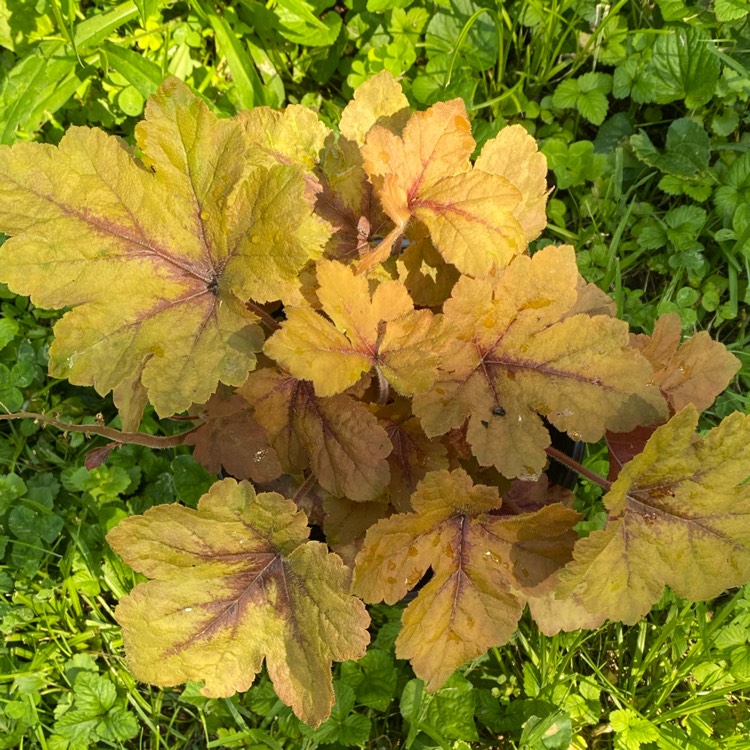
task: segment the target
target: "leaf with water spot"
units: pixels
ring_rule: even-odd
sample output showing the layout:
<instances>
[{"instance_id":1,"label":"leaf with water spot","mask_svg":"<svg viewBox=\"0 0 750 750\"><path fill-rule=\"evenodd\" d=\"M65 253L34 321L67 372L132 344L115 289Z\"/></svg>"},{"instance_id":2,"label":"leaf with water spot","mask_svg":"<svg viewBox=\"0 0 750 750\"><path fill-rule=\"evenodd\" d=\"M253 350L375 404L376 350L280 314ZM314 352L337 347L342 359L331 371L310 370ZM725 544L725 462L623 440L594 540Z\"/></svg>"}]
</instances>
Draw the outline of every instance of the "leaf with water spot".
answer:
<instances>
[{"instance_id":1,"label":"leaf with water spot","mask_svg":"<svg viewBox=\"0 0 750 750\"><path fill-rule=\"evenodd\" d=\"M319 284L318 297L326 317L311 309L302 307L287 307L287 319L280 328L266 343L264 351L297 378L312 380L317 396L333 396L356 384L362 376L373 368L400 393L409 395L429 388L435 378L443 344L442 318L427 310L416 310L406 289L398 280L381 281L371 295L367 278L354 273L351 268L335 261L322 260L318 263L317 272Z\"/></svg>"},{"instance_id":2,"label":"leaf with water spot","mask_svg":"<svg viewBox=\"0 0 750 750\"><path fill-rule=\"evenodd\" d=\"M535 227L538 223L532 206L532 219L528 220L529 207L522 203L522 192L498 168L495 173L472 167L470 157L475 147L463 100L437 103L426 111L413 113L400 136L377 124L368 132L362 151L365 167L385 210L396 227L383 241L382 253L388 252L397 238L404 233L411 222L418 221L427 227L433 244L444 258L462 272L473 275L486 275L495 267L503 268L515 255L526 251L527 239L520 217ZM495 169L487 158L488 169Z\"/></svg>"},{"instance_id":3,"label":"leaf with water spot","mask_svg":"<svg viewBox=\"0 0 750 750\"><path fill-rule=\"evenodd\" d=\"M357 557L353 591L369 602L397 603L431 568L434 575L403 613L403 627L396 642L396 656L410 660L416 674L427 681L429 690L437 690L460 664L510 640L524 607L527 595L544 591L547 579L569 560L576 535L572 528L581 516L556 504L534 513L512 516L493 515L502 504L496 487L475 485L463 470L431 472L422 480L412 498L413 513L401 513L380 521L368 531L363 549Z\"/></svg>"},{"instance_id":4,"label":"leaf with water spot","mask_svg":"<svg viewBox=\"0 0 750 750\"><path fill-rule=\"evenodd\" d=\"M197 429L186 436L183 444L195 446L193 458L216 475L223 469L233 478L250 480L262 484L276 479L283 471L274 450L270 445L266 430L252 417L252 408L244 398L221 388L199 412L204 421Z\"/></svg>"},{"instance_id":5,"label":"leaf with water spot","mask_svg":"<svg viewBox=\"0 0 750 750\"><path fill-rule=\"evenodd\" d=\"M387 433L378 423L377 418L361 403L348 394L339 394L324 399L316 395L310 382L297 379L273 368L264 368L253 373L239 392L253 408L255 420L264 427L285 473L300 473L310 467L321 486L329 492L357 501L370 501L381 496L388 484L390 475L387 459L392 449Z\"/></svg>"},{"instance_id":6,"label":"leaf with water spot","mask_svg":"<svg viewBox=\"0 0 750 750\"><path fill-rule=\"evenodd\" d=\"M709 408L719 394L723 391L740 368L741 363L722 343L712 340L707 332L701 331L680 344L682 328L679 316L675 313L669 313L657 319L652 336L643 334L633 336L633 343L654 366L654 381L666 395L673 411L679 411L691 402L700 411Z\"/></svg>"},{"instance_id":7,"label":"leaf with water spot","mask_svg":"<svg viewBox=\"0 0 750 750\"><path fill-rule=\"evenodd\" d=\"M160 505L139 516L128 517L108 534L108 541L129 565L152 580L139 584L119 602L115 615L122 627L129 667L135 678L161 686L173 686L190 680L203 681L202 694L208 697L226 697L249 688L264 662L279 697L303 720L315 726L326 718L334 702L331 662L361 658L367 646L369 618L362 603L349 594L350 572L323 544L308 541L307 517L292 502L275 493L256 494L251 484L227 479L213 485L195 510L176 505Z\"/></svg>"},{"instance_id":8,"label":"leaf with water spot","mask_svg":"<svg viewBox=\"0 0 750 750\"><path fill-rule=\"evenodd\" d=\"M679 596L694 600L713 598L728 588L744 584L750 575L750 416L734 413L702 438L694 435L699 413L691 403L664 425L656 430L641 453L624 466L603 501L610 515L606 527L577 542L574 559L561 574L560 596L576 596L589 611L631 624L643 618L668 584Z\"/></svg>"},{"instance_id":9,"label":"leaf with water spot","mask_svg":"<svg viewBox=\"0 0 750 750\"><path fill-rule=\"evenodd\" d=\"M183 411L193 403L205 403L220 383L239 386L253 368L264 337L246 303L282 299L308 260L319 256L326 237L305 198L305 185L299 167L249 168L245 163L247 147L236 119L219 119L178 79L168 79L147 104L145 119L135 130L140 162L122 141L93 128L70 128L58 146L26 142L0 149L0 228L12 237L0 252L0 279L44 308L71 308L55 326L55 340L50 350L50 374L81 385L93 385L102 395L112 390L126 429L136 428L147 399L161 416Z\"/></svg>"},{"instance_id":10,"label":"leaf with water spot","mask_svg":"<svg viewBox=\"0 0 750 750\"><path fill-rule=\"evenodd\" d=\"M520 256L513 261L497 280L461 278L444 306L445 326L461 343L442 360L439 376L431 390L414 396L414 412L421 420L426 434L432 437L462 426L468 418L467 439L480 465L495 466L505 477L536 477L544 468L550 438L542 417L577 440L595 442L603 436L606 428L625 432L640 423L649 424L666 416L666 403L657 388L650 384L653 368L629 343L628 325L607 315L569 314L577 304L579 278L572 247L546 247L532 257Z\"/></svg>"}]
</instances>

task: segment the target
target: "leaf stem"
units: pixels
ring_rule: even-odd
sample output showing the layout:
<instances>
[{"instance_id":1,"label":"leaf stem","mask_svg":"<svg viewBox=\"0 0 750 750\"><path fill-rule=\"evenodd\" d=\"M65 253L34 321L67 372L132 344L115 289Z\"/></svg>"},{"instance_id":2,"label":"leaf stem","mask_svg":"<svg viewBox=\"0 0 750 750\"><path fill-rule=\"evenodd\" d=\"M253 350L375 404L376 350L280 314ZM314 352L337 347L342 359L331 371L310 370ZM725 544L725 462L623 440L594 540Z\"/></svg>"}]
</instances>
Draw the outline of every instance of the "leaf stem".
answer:
<instances>
[{"instance_id":1,"label":"leaf stem","mask_svg":"<svg viewBox=\"0 0 750 750\"><path fill-rule=\"evenodd\" d=\"M0 420L30 419L56 427L65 432L79 432L87 435L96 435L104 437L118 443L136 444L157 449L173 447L184 444L185 437L201 426L200 424L179 434L171 436L157 436L136 432L126 432L100 425L78 424L67 423L52 417L37 413L25 412L18 412L11 414L0 414Z\"/></svg>"},{"instance_id":2,"label":"leaf stem","mask_svg":"<svg viewBox=\"0 0 750 750\"><path fill-rule=\"evenodd\" d=\"M606 491L610 491L612 484L610 481L593 472L585 467L580 463L554 447L550 446L546 448L547 455L554 459L603 488Z\"/></svg>"},{"instance_id":3,"label":"leaf stem","mask_svg":"<svg viewBox=\"0 0 750 750\"><path fill-rule=\"evenodd\" d=\"M259 317L264 324L272 331L276 331L280 329L280 324L267 312L259 305L251 300L247 300L245 304L248 310L249 310Z\"/></svg>"}]
</instances>

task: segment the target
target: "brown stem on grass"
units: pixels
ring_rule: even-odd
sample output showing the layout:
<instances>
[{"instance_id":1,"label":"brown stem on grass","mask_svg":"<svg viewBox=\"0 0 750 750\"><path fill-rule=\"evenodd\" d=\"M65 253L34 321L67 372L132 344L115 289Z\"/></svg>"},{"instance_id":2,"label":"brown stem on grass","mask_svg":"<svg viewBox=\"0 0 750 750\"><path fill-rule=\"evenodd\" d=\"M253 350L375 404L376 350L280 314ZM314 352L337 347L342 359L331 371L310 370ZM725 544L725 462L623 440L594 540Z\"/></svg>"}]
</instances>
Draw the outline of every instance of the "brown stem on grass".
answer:
<instances>
[{"instance_id":1,"label":"brown stem on grass","mask_svg":"<svg viewBox=\"0 0 750 750\"><path fill-rule=\"evenodd\" d=\"M52 417L37 413L25 412L18 412L11 414L0 414L0 420L29 419L56 427L65 432L79 432L84 434L101 436L118 443L136 444L157 449L169 448L184 444L185 437L200 427L200 424L175 436L157 436L136 432L126 432L100 425L83 425L67 423Z\"/></svg>"},{"instance_id":2,"label":"brown stem on grass","mask_svg":"<svg viewBox=\"0 0 750 750\"><path fill-rule=\"evenodd\" d=\"M575 460L559 450L549 445L546 449L547 455L598 485L602 487L605 491L610 491L612 484L610 481L591 471Z\"/></svg>"}]
</instances>

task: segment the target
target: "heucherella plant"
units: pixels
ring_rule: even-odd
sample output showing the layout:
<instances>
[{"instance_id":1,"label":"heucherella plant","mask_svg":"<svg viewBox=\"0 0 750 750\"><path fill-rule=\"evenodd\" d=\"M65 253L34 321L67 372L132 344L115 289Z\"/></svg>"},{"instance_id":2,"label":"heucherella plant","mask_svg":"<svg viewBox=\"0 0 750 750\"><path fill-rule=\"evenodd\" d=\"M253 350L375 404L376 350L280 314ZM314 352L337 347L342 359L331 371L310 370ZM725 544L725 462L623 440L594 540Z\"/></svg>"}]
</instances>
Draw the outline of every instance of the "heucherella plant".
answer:
<instances>
[{"instance_id":1,"label":"heucherella plant","mask_svg":"<svg viewBox=\"0 0 750 750\"><path fill-rule=\"evenodd\" d=\"M573 248L548 246L531 255L527 248L545 227L546 164L532 137L518 125L506 127L472 160L475 144L461 99L412 113L397 81L382 72L359 87L334 133L306 107L259 108L222 120L176 78L167 80L149 102L133 148L97 129L70 128L57 147L28 142L0 149L0 229L11 237L0 251L0 280L45 308L69 308L55 327L49 374L113 395L124 428L79 427L115 441L89 455L93 466L118 442L194 446L196 460L227 477L213 485L195 509L163 504L121 522L107 539L126 562L148 579L122 598L116 610L134 677L165 686L199 679L205 696L222 697L248 689L264 663L280 697L312 726L324 720L333 705L331 662L360 658L369 642L366 602L397 602L432 573L406 609L395 650L434 691L463 663L510 639L527 604L543 632L596 626L608 618L633 624L647 613L667 585L684 598L704 599L750 580L750 418L736 412L702 438L695 434L698 417L737 372L738 360L703 333L681 344L677 317L661 318L652 336L632 336L607 296L580 276ZM579 539L572 493L550 484L545 473L550 457L586 471L550 445L549 425L579 441L609 441L610 477L588 476L607 489L605 527ZM136 432L149 402L161 419L187 413L195 427L175 437L160 438ZM322 528L328 543L309 540L310 524Z\"/></svg>"}]
</instances>

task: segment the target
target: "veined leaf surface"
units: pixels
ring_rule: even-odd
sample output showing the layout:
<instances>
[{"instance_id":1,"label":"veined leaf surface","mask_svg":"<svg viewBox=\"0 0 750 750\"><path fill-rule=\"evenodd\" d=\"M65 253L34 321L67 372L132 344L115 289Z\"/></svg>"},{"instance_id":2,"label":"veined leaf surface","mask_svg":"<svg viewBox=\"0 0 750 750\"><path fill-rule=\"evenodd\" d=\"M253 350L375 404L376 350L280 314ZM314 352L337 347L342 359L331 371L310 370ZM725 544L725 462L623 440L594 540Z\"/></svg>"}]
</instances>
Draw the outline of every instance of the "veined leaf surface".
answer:
<instances>
[{"instance_id":1,"label":"veined leaf surface","mask_svg":"<svg viewBox=\"0 0 750 750\"><path fill-rule=\"evenodd\" d=\"M473 169L470 160L475 144L463 101L457 99L437 104L425 111L413 114L400 136L381 126L375 126L369 132L362 150L365 168L377 191L384 209L399 231L404 232L412 219L418 219L428 228L432 242L445 259L464 273L476 276L487 275L495 265L502 268L516 255L526 250L526 233L515 212L522 199L522 192L487 159L488 171ZM398 234L392 232L384 242L392 242Z\"/></svg>"},{"instance_id":2,"label":"veined leaf surface","mask_svg":"<svg viewBox=\"0 0 750 750\"><path fill-rule=\"evenodd\" d=\"M633 336L633 343L652 364L655 370L654 381L666 395L674 411L679 411L692 402L700 412L709 408L716 398L727 386L742 364L722 343L712 340L707 332L702 330L681 344L681 320L675 312L661 317L656 322L652 336L642 334Z\"/></svg>"},{"instance_id":3,"label":"veined leaf surface","mask_svg":"<svg viewBox=\"0 0 750 750\"><path fill-rule=\"evenodd\" d=\"M543 470L550 438L540 415L576 439L592 442L601 438L607 428L626 432L640 423L650 424L666 416L666 403L656 387L650 384L651 366L636 350L629 348L628 325L607 315L568 314L577 304L578 274L572 247L548 247L531 256L518 256L497 280L463 278L455 285L452 297L444 304L445 328L461 339L461 345L443 359L440 375L431 390L416 395L413 404L428 437L442 434L469 419L467 438L481 465L494 465L505 477L534 477Z\"/></svg>"},{"instance_id":4,"label":"veined leaf surface","mask_svg":"<svg viewBox=\"0 0 750 750\"><path fill-rule=\"evenodd\" d=\"M607 527L577 542L574 560L561 574L560 596L577 596L588 610L632 625L645 615L661 595L666 584L680 596L695 600L712 598L728 588L743 584L750 576L750 428L750 417L734 412L702 439L694 436L699 414L691 403L666 424L656 430L641 454L625 465L603 501L610 514Z\"/></svg>"},{"instance_id":5,"label":"veined leaf surface","mask_svg":"<svg viewBox=\"0 0 750 750\"><path fill-rule=\"evenodd\" d=\"M136 678L166 687L190 680L204 680L203 695L222 698L249 689L264 660L277 693L306 723L316 725L326 718L334 702L331 662L360 658L367 648L369 619L362 602L349 594L350 572L323 544L309 541L306 516L278 493L255 494L252 484L226 479L213 485L195 510L176 505L160 505L139 516L128 517L110 532L107 540L131 567L153 580L139 584L119 602L115 615L122 626L130 668Z\"/></svg>"},{"instance_id":6,"label":"veined leaf surface","mask_svg":"<svg viewBox=\"0 0 750 750\"><path fill-rule=\"evenodd\" d=\"M194 403L205 403L219 382L239 386L255 366L255 353L262 347L262 334L244 303L280 299L305 263L321 253L321 229L304 198L304 183L298 167L284 166L248 170L243 162L247 147L236 120L220 120L177 79L168 79L150 101L135 135L144 163L137 161L122 141L95 129L71 128L57 147L30 142L0 149L0 228L13 237L3 246L0 278L16 291L29 295L36 304L49 308L72 307L55 327L56 337L50 351L50 374L83 385L93 385L103 395L112 389L127 430L136 427L147 398L161 415L182 411Z\"/></svg>"},{"instance_id":7,"label":"veined leaf surface","mask_svg":"<svg viewBox=\"0 0 750 750\"><path fill-rule=\"evenodd\" d=\"M309 381L303 381L272 368L264 368L252 373L239 392L253 406L255 418L265 429L286 473L299 473L310 467L321 486L332 494L358 501L369 501L380 497L389 483L390 473L386 459L393 450L388 435L376 418L366 407L347 394L340 394L327 398L317 397Z\"/></svg>"},{"instance_id":8,"label":"veined leaf surface","mask_svg":"<svg viewBox=\"0 0 750 750\"><path fill-rule=\"evenodd\" d=\"M382 281L371 295L366 277L355 275L351 268L338 262L325 260L318 263L319 299L328 319L308 308L288 308L286 322L266 343L264 351L298 378L312 380L318 396L330 396L340 393L357 383L363 374L374 368L401 393L409 395L428 389L436 376L442 332L442 318L427 310L416 310L405 286L396 280Z\"/></svg>"},{"instance_id":9,"label":"veined leaf surface","mask_svg":"<svg viewBox=\"0 0 750 750\"><path fill-rule=\"evenodd\" d=\"M576 535L572 528L581 516L557 504L533 513L514 517L490 515L501 504L497 488L474 484L463 470L430 472L412 496L413 513L401 513L380 521L368 531L363 548L356 560L354 591L368 601L397 602L432 568L433 577L403 613L403 628L396 642L397 656L410 660L416 674L427 681L430 690L437 690L459 665L484 653L491 646L504 644L510 637L524 608L527 594L544 591L544 581L569 560Z\"/></svg>"}]
</instances>

